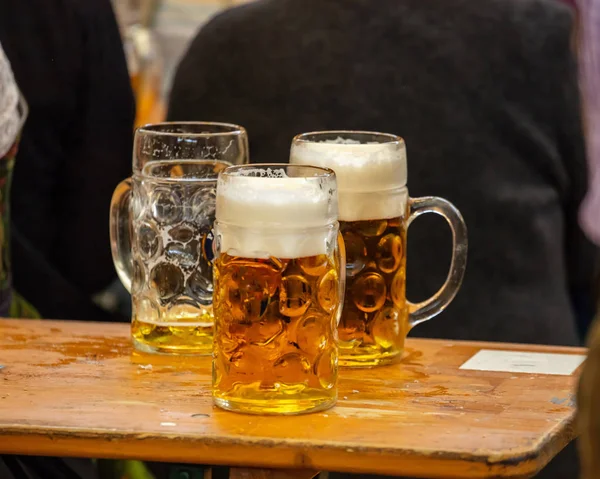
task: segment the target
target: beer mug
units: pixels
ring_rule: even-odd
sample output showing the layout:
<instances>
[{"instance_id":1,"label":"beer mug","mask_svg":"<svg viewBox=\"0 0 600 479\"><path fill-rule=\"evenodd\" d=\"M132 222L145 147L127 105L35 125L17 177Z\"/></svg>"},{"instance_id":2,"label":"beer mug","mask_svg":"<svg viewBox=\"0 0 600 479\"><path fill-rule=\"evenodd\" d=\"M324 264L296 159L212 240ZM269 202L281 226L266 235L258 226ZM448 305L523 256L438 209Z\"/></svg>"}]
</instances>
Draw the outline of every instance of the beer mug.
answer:
<instances>
[{"instance_id":1,"label":"beer mug","mask_svg":"<svg viewBox=\"0 0 600 479\"><path fill-rule=\"evenodd\" d=\"M390 363L402 355L406 336L413 327L439 314L454 298L462 282L466 264L467 244L467 230L460 212L448 201L435 197L409 198L407 187L407 161L404 141L396 135L369 132L332 131L307 133L293 139L289 163L331 168L336 172L339 188L339 219L346 250L346 292L339 332L340 365L353 367L372 366ZM439 291L429 299L417 304L410 303L405 296L406 266L406 237L409 224L423 213L436 213L444 217L453 232L453 256L446 281Z\"/></svg>"},{"instance_id":2,"label":"beer mug","mask_svg":"<svg viewBox=\"0 0 600 479\"><path fill-rule=\"evenodd\" d=\"M134 138L133 161L133 173L140 172L146 164L151 161L182 160L192 160L199 159L220 161L235 165L247 164L249 161L247 133L243 127L234 124L211 122L167 122L147 125L137 129Z\"/></svg>"},{"instance_id":3,"label":"beer mug","mask_svg":"<svg viewBox=\"0 0 600 479\"><path fill-rule=\"evenodd\" d=\"M212 347L212 223L214 219L216 179L219 171L230 165L248 163L248 141L246 132L242 127L231 124L198 122L149 124L136 130L133 153L133 177L122 182L115 191L111 207L111 245L114 263L121 282L132 295L133 312L132 329L134 344L138 349L148 352L203 354L210 354ZM185 268L193 268L193 288L184 294L179 291L172 298L154 294L140 295L131 290L135 271L149 273L156 259L161 259L180 268L189 283ZM194 265L181 264L191 257L164 249L169 245L192 251ZM160 247L149 252L144 250L145 240L153 244L157 235ZM168 287L169 281L179 281L181 275L174 273L156 289ZM149 163L162 163L156 168L146 168ZM176 309L172 304L178 298L182 300ZM161 278L144 277L144 281L154 281ZM167 167L166 162L174 162L173 168ZM196 245L202 245L197 254ZM148 219L144 224L139 218ZM132 238L143 243L131 242Z\"/></svg>"},{"instance_id":4,"label":"beer mug","mask_svg":"<svg viewBox=\"0 0 600 479\"><path fill-rule=\"evenodd\" d=\"M230 167L218 176L215 230L214 297L215 329L213 360L213 395L216 405L232 411L259 414L295 414L326 409L336 402L338 356L336 328L343 299L345 272L343 261L343 243L339 234L336 178L333 171L316 167L273 164Z\"/></svg>"},{"instance_id":5,"label":"beer mug","mask_svg":"<svg viewBox=\"0 0 600 479\"><path fill-rule=\"evenodd\" d=\"M213 315L212 310L212 227L215 209L215 190L218 173L228 167L227 163L211 160L189 160L185 161L155 161L147 163L142 170L120 184L115 191L111 205L110 227L113 258L121 280L132 296L132 335L134 346L141 351L155 353L210 354L212 350Z\"/></svg>"}]
</instances>

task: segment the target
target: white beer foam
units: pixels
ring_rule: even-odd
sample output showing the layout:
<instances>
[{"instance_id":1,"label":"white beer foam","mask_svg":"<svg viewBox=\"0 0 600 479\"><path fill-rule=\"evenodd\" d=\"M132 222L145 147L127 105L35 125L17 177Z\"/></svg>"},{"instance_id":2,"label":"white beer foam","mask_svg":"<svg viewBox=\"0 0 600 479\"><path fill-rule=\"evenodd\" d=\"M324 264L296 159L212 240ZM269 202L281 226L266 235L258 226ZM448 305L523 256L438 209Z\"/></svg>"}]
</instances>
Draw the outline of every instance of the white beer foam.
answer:
<instances>
[{"instance_id":1,"label":"white beer foam","mask_svg":"<svg viewBox=\"0 0 600 479\"><path fill-rule=\"evenodd\" d=\"M339 197L339 219L343 221L355 221L394 218L405 215L408 197L406 188L407 176L407 163L405 146L403 142L376 143L378 142L361 143L355 140L341 138L319 142L306 141L293 143L290 155L290 164L312 165L334 169L337 178Z\"/></svg>"},{"instance_id":2,"label":"white beer foam","mask_svg":"<svg viewBox=\"0 0 600 479\"><path fill-rule=\"evenodd\" d=\"M327 253L335 232L331 225L337 222L337 196L315 178L269 177L237 176L233 180L225 181L219 180L217 189L216 210L217 229L220 243L220 251L232 255L250 258L265 258L271 256L279 258L299 258Z\"/></svg>"}]
</instances>

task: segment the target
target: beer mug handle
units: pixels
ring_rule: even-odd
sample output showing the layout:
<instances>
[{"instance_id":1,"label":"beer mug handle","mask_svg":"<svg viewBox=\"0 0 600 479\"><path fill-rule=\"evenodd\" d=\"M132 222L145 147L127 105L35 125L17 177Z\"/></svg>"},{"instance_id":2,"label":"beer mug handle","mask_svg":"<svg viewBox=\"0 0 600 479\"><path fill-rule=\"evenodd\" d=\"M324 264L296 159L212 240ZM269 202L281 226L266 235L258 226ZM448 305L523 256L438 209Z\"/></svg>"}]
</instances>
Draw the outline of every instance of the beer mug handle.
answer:
<instances>
[{"instance_id":1,"label":"beer mug handle","mask_svg":"<svg viewBox=\"0 0 600 479\"><path fill-rule=\"evenodd\" d=\"M445 282L442 286L431 298L416 304L407 301L409 312L408 324L411 329L415 326L432 318L444 310L456 295L461 285L466 267L468 243L467 236L467 228L460 212L453 204L443 198L435 197L422 197L420 198L410 198L409 203L410 212L407 227L419 216L426 213L434 213L443 217L448 223L452 232L453 244L453 253L449 271Z\"/></svg>"},{"instance_id":2,"label":"beer mug handle","mask_svg":"<svg viewBox=\"0 0 600 479\"><path fill-rule=\"evenodd\" d=\"M125 288L131 293L131 287L133 272L133 263L131 245L131 227L130 206L132 186L131 177L119 183L112 196L110 211L110 238L112 257L119 278Z\"/></svg>"},{"instance_id":3,"label":"beer mug handle","mask_svg":"<svg viewBox=\"0 0 600 479\"><path fill-rule=\"evenodd\" d=\"M341 231L338 231L337 238L337 243L335 249L335 259L339 268L338 270L339 274L339 307L338 307L336 327L339 326L341 319L343 310L342 305L344 305L346 284L346 256L345 243Z\"/></svg>"}]
</instances>

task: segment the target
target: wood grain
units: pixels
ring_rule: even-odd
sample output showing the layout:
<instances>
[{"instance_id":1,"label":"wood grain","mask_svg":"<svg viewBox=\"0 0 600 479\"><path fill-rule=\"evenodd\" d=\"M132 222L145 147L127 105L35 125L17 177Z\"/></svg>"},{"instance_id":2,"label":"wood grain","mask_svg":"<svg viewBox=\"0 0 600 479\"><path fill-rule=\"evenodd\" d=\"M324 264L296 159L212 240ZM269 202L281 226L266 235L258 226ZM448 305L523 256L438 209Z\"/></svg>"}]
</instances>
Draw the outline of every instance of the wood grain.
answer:
<instances>
[{"instance_id":1,"label":"wood grain","mask_svg":"<svg viewBox=\"0 0 600 479\"><path fill-rule=\"evenodd\" d=\"M401 364L368 370L342 370L338 406L326 412L296 417L266 417L238 415L213 408L210 393L210 359L142 355L131 351L128 325L74 322L0 320L0 402L0 453L11 453L114 458L133 458L158 461L198 463L253 468L327 470L438 478L531 477L573 438L574 403L572 394L577 377L460 370L459 366L482 348L583 354L584 349L412 339L407 342L407 354Z\"/></svg>"},{"instance_id":2,"label":"wood grain","mask_svg":"<svg viewBox=\"0 0 600 479\"><path fill-rule=\"evenodd\" d=\"M312 471L308 469L258 469L236 468L231 468L230 470L229 479L312 479L319 474L317 471Z\"/></svg>"}]
</instances>

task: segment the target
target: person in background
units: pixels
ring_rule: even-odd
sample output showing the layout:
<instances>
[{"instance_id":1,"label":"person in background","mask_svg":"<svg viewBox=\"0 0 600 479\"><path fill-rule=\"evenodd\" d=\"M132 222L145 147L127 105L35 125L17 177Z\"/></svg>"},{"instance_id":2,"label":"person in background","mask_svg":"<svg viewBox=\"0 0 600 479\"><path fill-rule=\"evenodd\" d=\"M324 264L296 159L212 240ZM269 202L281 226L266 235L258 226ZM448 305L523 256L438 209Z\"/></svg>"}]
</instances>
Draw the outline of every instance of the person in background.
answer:
<instances>
[{"instance_id":1,"label":"person in background","mask_svg":"<svg viewBox=\"0 0 600 479\"><path fill-rule=\"evenodd\" d=\"M411 334L424 337L566 345L581 345L577 311L582 295L590 295L597 250L585 236L578 222L578 210L586 192L588 180L575 55L572 49L573 9L555 0L379 0L261 0L221 13L199 31L178 67L170 97L167 119L228 121L244 125L248 129L252 162L287 162L292 137L300 132L339 129L384 131L401 135L407 143L412 196L438 195L452 201L464 215L469 231L469 261L461 290L442 316L417 327ZM412 223L408 236L407 297L416 302L433 294L444 281L450 254L450 238L444 223L434 217ZM575 448L567 448L538 478L569 479L578 475Z\"/></svg>"},{"instance_id":2,"label":"person in background","mask_svg":"<svg viewBox=\"0 0 600 479\"><path fill-rule=\"evenodd\" d=\"M0 258L0 317L5 318L11 316L31 318L37 317L36 312L18 295L12 289L11 279L9 230L10 226L10 211L8 197L11 181L12 171L18 149L19 135L27 116L27 108L18 88L9 62L0 43ZM25 456L0 455L0 478L5 479L93 479L97 477L94 465L91 460Z\"/></svg>"},{"instance_id":3,"label":"person in background","mask_svg":"<svg viewBox=\"0 0 600 479\"><path fill-rule=\"evenodd\" d=\"M375 4L367 0L263 0L223 12L201 29L191 44L176 73L168 111L168 120L207 119L240 123L248 129L252 162L287 162L292 137L299 132L334 129L372 130L400 134L407 142L412 196L439 195L452 201L464 215L469 231L469 262L461 291L442 316L417 327L413 335L459 339L574 345L581 344L576 325L574 292L590 294L596 248L586 239L578 223L578 209L587 189L587 172L575 59L570 45L574 19L570 7L553 0L507 0L459 1L383 0ZM444 281L451 244L445 225L434 217L421 219L409 228L407 297L415 301L430 296Z\"/></svg>"},{"instance_id":4,"label":"person in background","mask_svg":"<svg viewBox=\"0 0 600 479\"><path fill-rule=\"evenodd\" d=\"M19 137L23 125L27 116L27 107L16 84L9 62L0 44L0 317L26 317L33 318L38 317L37 312L22 298L13 290L11 262L10 235L10 191L15 158L18 149Z\"/></svg>"},{"instance_id":5,"label":"person in background","mask_svg":"<svg viewBox=\"0 0 600 479\"><path fill-rule=\"evenodd\" d=\"M107 219L112 192L119 181L130 175L132 141L135 107L119 32L109 0L0 0L0 40L12 65L15 77L31 111L22 134L18 160L15 165L12 197L13 223L13 269L16 288L35 305L43 317L52 318L113 321L126 319L123 315L108 313L94 303L92 296L106 288L116 277L111 258Z\"/></svg>"},{"instance_id":6,"label":"person in background","mask_svg":"<svg viewBox=\"0 0 600 479\"><path fill-rule=\"evenodd\" d=\"M595 0L578 0L577 5L580 25L578 35L579 44L581 80L584 102L586 134L590 175L590 187L581 209L580 220L585 232L596 244L600 245L600 3ZM588 336L589 354L582 373L578 394L578 428L581 437L578 442L581 464L581 479L592 479L600 477L600 316L597 316ZM596 282L596 299L600 305L600 282Z\"/></svg>"}]
</instances>

